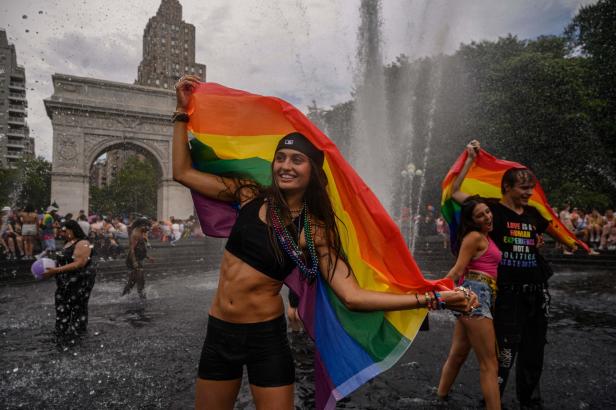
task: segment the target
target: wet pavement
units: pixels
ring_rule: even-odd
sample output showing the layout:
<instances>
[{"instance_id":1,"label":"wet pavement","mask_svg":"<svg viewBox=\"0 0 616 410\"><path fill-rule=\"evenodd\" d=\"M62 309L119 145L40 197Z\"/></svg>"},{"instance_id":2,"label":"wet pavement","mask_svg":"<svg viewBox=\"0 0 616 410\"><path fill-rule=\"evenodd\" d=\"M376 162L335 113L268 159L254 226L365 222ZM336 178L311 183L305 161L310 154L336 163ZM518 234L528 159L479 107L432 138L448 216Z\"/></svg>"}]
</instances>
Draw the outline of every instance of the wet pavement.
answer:
<instances>
[{"instance_id":1,"label":"wet pavement","mask_svg":"<svg viewBox=\"0 0 616 410\"><path fill-rule=\"evenodd\" d=\"M52 339L54 320L53 294L56 286L53 281L0 287L0 340L2 347L0 362L0 406L7 409L22 408L80 409L85 408L144 408L187 409L192 407L194 379L205 332L208 305L217 284L217 271L174 274L169 271L148 275L146 283L147 301L141 301L136 294L120 297L125 278L120 275L107 275L98 278L90 303L89 333L72 348L57 348ZM547 409L599 409L616 408L616 316L613 309L616 299L615 273L610 269L584 271L560 268L551 282L552 312L542 387ZM421 332L411 348L397 365L360 389L337 406L346 409L396 409L411 408L442 409L478 408L480 397L478 365L472 354L455 383L449 402L435 401L434 391L441 365L446 358L454 322L453 316L445 311L430 314L430 332ZM313 408L312 391L313 386L311 344L303 335L291 335L297 365L296 408ZM235 408L246 409L253 408L245 380ZM504 401L507 408L518 408L513 398L515 386L511 382Z\"/></svg>"}]
</instances>

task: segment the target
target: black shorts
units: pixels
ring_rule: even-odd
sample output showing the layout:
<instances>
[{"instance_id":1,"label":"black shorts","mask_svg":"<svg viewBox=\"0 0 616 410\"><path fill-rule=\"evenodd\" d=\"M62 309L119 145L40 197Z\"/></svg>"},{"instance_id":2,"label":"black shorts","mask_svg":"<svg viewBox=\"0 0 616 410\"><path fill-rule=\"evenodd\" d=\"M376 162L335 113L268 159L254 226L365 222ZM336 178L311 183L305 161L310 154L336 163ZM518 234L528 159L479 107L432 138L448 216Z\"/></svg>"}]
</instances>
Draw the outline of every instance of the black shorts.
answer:
<instances>
[{"instance_id":1,"label":"black shorts","mask_svg":"<svg viewBox=\"0 0 616 410\"><path fill-rule=\"evenodd\" d=\"M242 324L231 323L209 316L206 336L201 355L198 374L199 378L206 380L234 380L242 377L244 364L247 368L249 384L261 387L275 387L293 384L295 380L295 371L293 359L286 332L286 321L284 316L265 322Z\"/></svg>"}]
</instances>

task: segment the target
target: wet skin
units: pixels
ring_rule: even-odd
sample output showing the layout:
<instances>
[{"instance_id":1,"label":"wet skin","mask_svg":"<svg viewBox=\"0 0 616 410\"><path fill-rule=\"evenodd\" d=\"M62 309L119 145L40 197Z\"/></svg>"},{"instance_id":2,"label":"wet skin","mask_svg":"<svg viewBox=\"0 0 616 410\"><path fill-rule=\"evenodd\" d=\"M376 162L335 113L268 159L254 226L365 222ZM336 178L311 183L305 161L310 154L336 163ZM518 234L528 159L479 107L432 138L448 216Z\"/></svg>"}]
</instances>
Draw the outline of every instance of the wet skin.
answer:
<instances>
[{"instance_id":1,"label":"wet skin","mask_svg":"<svg viewBox=\"0 0 616 410\"><path fill-rule=\"evenodd\" d=\"M226 250L222 260L218 288L210 309L210 315L232 323L253 323L271 320L282 315L284 311L284 304L280 293L282 282L275 280L255 269ZM300 152L290 149L282 149L276 152L272 166L274 179L284 194L290 198L302 196L310 180L311 165L307 157ZM260 207L259 217L265 224L267 211L267 202ZM303 248L306 244L302 233L299 246Z\"/></svg>"}]
</instances>

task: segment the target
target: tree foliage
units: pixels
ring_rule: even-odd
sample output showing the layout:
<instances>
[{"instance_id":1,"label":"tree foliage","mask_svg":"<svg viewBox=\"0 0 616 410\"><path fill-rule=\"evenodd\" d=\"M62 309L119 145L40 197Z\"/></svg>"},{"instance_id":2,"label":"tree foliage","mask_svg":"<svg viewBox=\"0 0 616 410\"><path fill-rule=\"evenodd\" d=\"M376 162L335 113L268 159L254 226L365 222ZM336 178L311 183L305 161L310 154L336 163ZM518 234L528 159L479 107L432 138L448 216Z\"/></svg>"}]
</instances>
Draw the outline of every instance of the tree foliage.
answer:
<instances>
[{"instance_id":1,"label":"tree foliage","mask_svg":"<svg viewBox=\"0 0 616 410\"><path fill-rule=\"evenodd\" d=\"M530 40L523 40L511 35L492 41L473 42L462 46L453 55L432 57L411 61L404 54L385 67L390 135L388 141L398 147L400 156L387 165L402 169L410 162L422 169L426 157L424 203L438 203L440 199L440 182L455 159L462 151L467 141L474 138L480 140L483 147L496 156L525 164L536 173L553 205L557 206L566 201L586 206L615 206L616 199L616 0L601 0L594 4L581 8L562 36L543 36ZM350 116L338 106L327 112L321 109L319 118L328 126ZM426 142L430 137L430 146L426 151Z\"/></svg>"},{"instance_id":2,"label":"tree foliage","mask_svg":"<svg viewBox=\"0 0 616 410\"><path fill-rule=\"evenodd\" d=\"M141 161L135 156L127 159L122 168L108 186L101 188L90 186L90 207L92 211L101 214L110 214L119 215L135 213L156 217L157 191L159 176L154 166L148 161Z\"/></svg>"},{"instance_id":3,"label":"tree foliage","mask_svg":"<svg viewBox=\"0 0 616 410\"><path fill-rule=\"evenodd\" d=\"M51 182L51 163L42 157L34 158L26 157L17 162L15 168L0 169L0 198L10 206L18 208L23 208L29 204L38 209L45 208L50 204Z\"/></svg>"}]
</instances>

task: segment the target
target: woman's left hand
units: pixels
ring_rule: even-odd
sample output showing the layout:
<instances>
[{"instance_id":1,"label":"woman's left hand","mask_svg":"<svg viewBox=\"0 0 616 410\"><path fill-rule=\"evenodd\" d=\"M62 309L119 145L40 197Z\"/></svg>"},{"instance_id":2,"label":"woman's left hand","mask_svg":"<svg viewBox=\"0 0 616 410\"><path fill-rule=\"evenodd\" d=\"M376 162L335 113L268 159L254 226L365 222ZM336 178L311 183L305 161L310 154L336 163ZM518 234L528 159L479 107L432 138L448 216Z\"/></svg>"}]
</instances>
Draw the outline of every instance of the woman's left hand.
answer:
<instances>
[{"instance_id":1,"label":"woman's left hand","mask_svg":"<svg viewBox=\"0 0 616 410\"><path fill-rule=\"evenodd\" d=\"M446 308L449 309L461 312L469 312L473 309L479 306L476 294L468 289L459 287L451 291L441 291L440 293L441 297L445 303Z\"/></svg>"}]
</instances>

